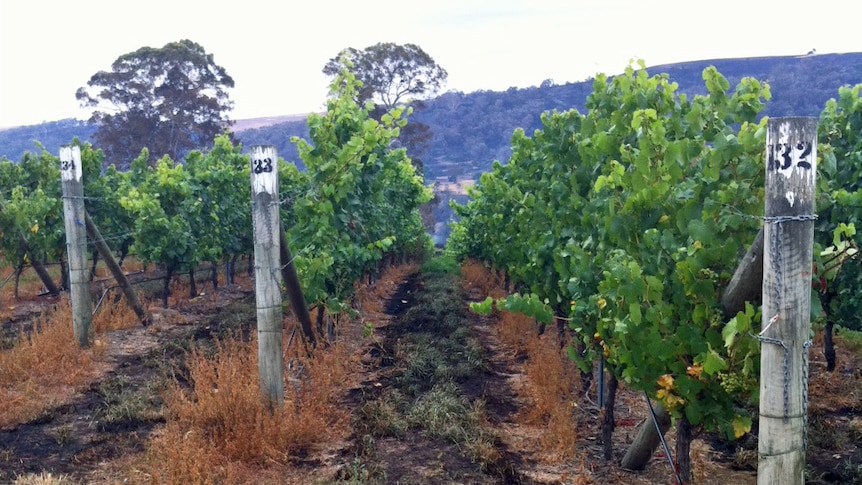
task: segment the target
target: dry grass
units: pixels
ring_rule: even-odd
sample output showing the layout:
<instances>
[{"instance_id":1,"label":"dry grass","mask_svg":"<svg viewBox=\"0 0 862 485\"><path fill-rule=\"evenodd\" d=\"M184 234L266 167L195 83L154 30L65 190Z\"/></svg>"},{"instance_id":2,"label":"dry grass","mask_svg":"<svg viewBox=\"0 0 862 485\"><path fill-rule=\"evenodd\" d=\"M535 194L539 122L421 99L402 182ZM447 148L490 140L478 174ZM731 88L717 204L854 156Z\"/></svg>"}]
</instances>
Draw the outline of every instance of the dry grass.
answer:
<instances>
[{"instance_id":1,"label":"dry grass","mask_svg":"<svg viewBox=\"0 0 862 485\"><path fill-rule=\"evenodd\" d=\"M531 332L527 345L527 359L524 365L530 399L533 405L525 410L524 417L527 422L545 425L546 429L541 438L542 450L561 461L570 460L576 456L575 444L577 440L577 422L574 412L577 406L577 397L574 390L580 388L580 379L575 367L565 354L555 332L546 332L543 336L538 336Z\"/></svg>"},{"instance_id":2,"label":"dry grass","mask_svg":"<svg viewBox=\"0 0 862 485\"><path fill-rule=\"evenodd\" d=\"M193 348L187 359L191 389L187 389L178 381L174 382L164 394L169 418L164 430L149 443L146 472L153 483L255 483L252 478L263 471L287 466L295 455L305 452L347 426L347 416L335 403L350 360L341 346L336 345L324 351L318 350L314 358L295 361L286 373L284 412L271 413L261 398L257 378L257 341L243 342L234 338L217 342L217 353L209 357L199 349Z\"/></svg>"},{"instance_id":3,"label":"dry grass","mask_svg":"<svg viewBox=\"0 0 862 485\"><path fill-rule=\"evenodd\" d=\"M96 373L92 351L78 348L73 333L70 303L64 297L50 313L41 316L29 336L22 335L16 346L0 353L0 429L29 420L66 399L78 388L90 382Z\"/></svg>"},{"instance_id":4,"label":"dry grass","mask_svg":"<svg viewBox=\"0 0 862 485\"><path fill-rule=\"evenodd\" d=\"M534 319L518 313L504 312L499 315L498 334L502 343L513 350L518 355L527 353L528 349L534 347L534 343L537 332L536 324Z\"/></svg>"},{"instance_id":5,"label":"dry grass","mask_svg":"<svg viewBox=\"0 0 862 485\"><path fill-rule=\"evenodd\" d=\"M74 483L71 479L64 475L54 475L50 473L43 472L39 474L29 474L16 478L12 485L73 485Z\"/></svg>"},{"instance_id":6,"label":"dry grass","mask_svg":"<svg viewBox=\"0 0 862 485\"><path fill-rule=\"evenodd\" d=\"M136 314L126 302L125 298L119 295L119 299L115 299L109 294L104 300L97 313L94 315L92 324L95 332L98 335L106 332L131 328L138 326L140 323ZM146 308L147 302L141 302Z\"/></svg>"},{"instance_id":7,"label":"dry grass","mask_svg":"<svg viewBox=\"0 0 862 485\"><path fill-rule=\"evenodd\" d=\"M497 321L495 331L502 344L511 349L517 355L525 355L524 372L526 376L526 391L530 405L523 408L519 418L526 424L541 426L543 431L539 440L541 450L545 456L553 457L557 463L572 460L577 456L575 445L577 441L577 420L575 414L577 403L576 389L580 388L580 378L574 366L565 354L563 346L555 332L548 331L539 336L534 319L524 315L503 311L495 314ZM477 262L467 260L460 269L466 287L475 289L483 294L497 298L505 296L502 278L494 271Z\"/></svg>"},{"instance_id":8,"label":"dry grass","mask_svg":"<svg viewBox=\"0 0 862 485\"><path fill-rule=\"evenodd\" d=\"M472 260L466 260L461 267L461 274L464 280L466 288L478 290L483 296L490 296L493 298L501 298L508 295L504 288L504 281L498 274L480 263Z\"/></svg>"}]
</instances>

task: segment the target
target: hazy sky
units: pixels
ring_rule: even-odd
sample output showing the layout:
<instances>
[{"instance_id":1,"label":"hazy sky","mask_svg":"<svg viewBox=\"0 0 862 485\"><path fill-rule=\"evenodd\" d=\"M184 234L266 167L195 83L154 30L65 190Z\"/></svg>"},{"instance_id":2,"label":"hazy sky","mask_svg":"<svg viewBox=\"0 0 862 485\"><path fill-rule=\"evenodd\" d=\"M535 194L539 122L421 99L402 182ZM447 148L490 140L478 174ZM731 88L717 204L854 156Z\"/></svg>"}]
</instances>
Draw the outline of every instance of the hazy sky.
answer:
<instances>
[{"instance_id":1,"label":"hazy sky","mask_svg":"<svg viewBox=\"0 0 862 485\"><path fill-rule=\"evenodd\" d=\"M0 0L0 128L70 118L85 118L89 115L80 109L74 93L96 72L109 69L115 58L144 46L157 47L187 38L202 45L234 79L232 119L311 112L323 108L328 82L320 72L327 60L346 47L364 48L378 42L417 43L450 73L445 90L474 91L536 86L549 77L558 83L580 81L599 72L619 74L632 58L643 59L649 66L690 60L777 55L803 55L815 48L817 53L862 52L862 3L857 0L794 2L742 0L701 1L693 0L423 0L285 1L243 0L228 2L180 0L153 0L130 2L114 0Z\"/></svg>"}]
</instances>

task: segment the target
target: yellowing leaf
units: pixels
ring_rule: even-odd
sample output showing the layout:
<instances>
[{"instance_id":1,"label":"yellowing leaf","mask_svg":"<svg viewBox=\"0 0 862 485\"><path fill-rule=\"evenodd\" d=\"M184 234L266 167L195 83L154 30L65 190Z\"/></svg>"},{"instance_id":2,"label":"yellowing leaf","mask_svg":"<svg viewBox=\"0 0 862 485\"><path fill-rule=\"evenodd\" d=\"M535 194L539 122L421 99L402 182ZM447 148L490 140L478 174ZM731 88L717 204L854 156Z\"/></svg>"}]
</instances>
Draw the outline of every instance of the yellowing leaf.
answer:
<instances>
[{"instance_id":1,"label":"yellowing leaf","mask_svg":"<svg viewBox=\"0 0 862 485\"><path fill-rule=\"evenodd\" d=\"M665 374L657 379L657 384L664 389L669 390L674 389L674 378L669 374Z\"/></svg>"},{"instance_id":2,"label":"yellowing leaf","mask_svg":"<svg viewBox=\"0 0 862 485\"><path fill-rule=\"evenodd\" d=\"M734 437L737 439L741 438L743 435L751 430L752 422L752 418L745 416L735 416L732 422Z\"/></svg>"},{"instance_id":3,"label":"yellowing leaf","mask_svg":"<svg viewBox=\"0 0 862 485\"><path fill-rule=\"evenodd\" d=\"M694 378L699 379L703 371L703 366L700 364L696 364L692 366L687 367L686 374Z\"/></svg>"},{"instance_id":4,"label":"yellowing leaf","mask_svg":"<svg viewBox=\"0 0 862 485\"><path fill-rule=\"evenodd\" d=\"M35 234L36 233L39 231L39 227L38 223L35 223L30 229L31 232Z\"/></svg>"}]
</instances>

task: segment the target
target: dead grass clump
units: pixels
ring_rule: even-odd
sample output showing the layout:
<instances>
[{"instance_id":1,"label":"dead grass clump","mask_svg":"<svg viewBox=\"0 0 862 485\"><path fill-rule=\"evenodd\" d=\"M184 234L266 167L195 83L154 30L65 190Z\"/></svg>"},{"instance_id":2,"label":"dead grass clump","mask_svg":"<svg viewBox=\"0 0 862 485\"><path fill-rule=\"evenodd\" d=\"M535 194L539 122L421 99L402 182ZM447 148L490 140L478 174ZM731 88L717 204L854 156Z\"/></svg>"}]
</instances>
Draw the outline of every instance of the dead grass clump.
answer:
<instances>
[{"instance_id":1,"label":"dead grass clump","mask_svg":"<svg viewBox=\"0 0 862 485\"><path fill-rule=\"evenodd\" d=\"M245 343L235 339L218 340L216 354L208 357L201 349L193 348L187 359L190 390L178 382L171 384L165 395L169 418L163 433L151 441L148 453L149 470L155 483L243 483L250 469L261 470L285 465L293 456L325 440L347 420L335 404L334 389L346 366L346 356L339 354L338 345L327 351L319 350L313 359L297 362L286 373L284 412L271 413L261 398L258 384L257 351L256 341Z\"/></svg>"},{"instance_id":2,"label":"dead grass clump","mask_svg":"<svg viewBox=\"0 0 862 485\"><path fill-rule=\"evenodd\" d=\"M16 478L12 485L74 485L73 481L65 475L54 475L50 473L43 472L39 474L28 474Z\"/></svg>"},{"instance_id":3,"label":"dead grass clump","mask_svg":"<svg viewBox=\"0 0 862 485\"><path fill-rule=\"evenodd\" d=\"M467 260L461 266L461 274L464 279L466 288L478 290L483 296L490 296L495 299L505 297L507 294L504 289L504 284L503 279L495 271L476 261L472 260Z\"/></svg>"},{"instance_id":4,"label":"dead grass clump","mask_svg":"<svg viewBox=\"0 0 862 485\"><path fill-rule=\"evenodd\" d=\"M527 422L546 425L546 429L541 438L542 449L562 461L575 458L575 446L577 435L577 421L575 417L576 400L575 389L579 389L579 377L575 367L561 349L559 339L552 331L540 336L531 333L534 337L527 342L528 354L525 366L529 392L533 405L524 416Z\"/></svg>"},{"instance_id":5,"label":"dead grass clump","mask_svg":"<svg viewBox=\"0 0 862 485\"><path fill-rule=\"evenodd\" d=\"M69 396L75 389L89 382L94 374L94 363L90 351L78 348L73 333L70 303L64 297L54 310L41 316L28 336L22 334L16 347L0 352L0 429L31 419Z\"/></svg>"},{"instance_id":6,"label":"dead grass clump","mask_svg":"<svg viewBox=\"0 0 862 485\"><path fill-rule=\"evenodd\" d=\"M103 301L97 313L94 315L92 324L96 334L102 334L106 332L130 328L141 325L134 311L130 308L123 297L118 298L111 298L109 294Z\"/></svg>"},{"instance_id":7,"label":"dead grass clump","mask_svg":"<svg viewBox=\"0 0 862 485\"><path fill-rule=\"evenodd\" d=\"M501 312L498 323L498 333L501 341L507 346L513 349L516 354L522 354L527 351L531 341L537 335L537 330L535 320L523 314L508 312Z\"/></svg>"},{"instance_id":8,"label":"dead grass clump","mask_svg":"<svg viewBox=\"0 0 862 485\"><path fill-rule=\"evenodd\" d=\"M171 308L175 308L182 304L187 302L191 299L190 294L190 284L187 273L180 275L175 275L169 286L169 290L170 292L168 300L168 306Z\"/></svg>"},{"instance_id":9,"label":"dead grass clump","mask_svg":"<svg viewBox=\"0 0 862 485\"><path fill-rule=\"evenodd\" d=\"M129 273L138 272L144 271L146 269L143 263L133 255L130 255L123 260L122 265L123 270Z\"/></svg>"}]
</instances>

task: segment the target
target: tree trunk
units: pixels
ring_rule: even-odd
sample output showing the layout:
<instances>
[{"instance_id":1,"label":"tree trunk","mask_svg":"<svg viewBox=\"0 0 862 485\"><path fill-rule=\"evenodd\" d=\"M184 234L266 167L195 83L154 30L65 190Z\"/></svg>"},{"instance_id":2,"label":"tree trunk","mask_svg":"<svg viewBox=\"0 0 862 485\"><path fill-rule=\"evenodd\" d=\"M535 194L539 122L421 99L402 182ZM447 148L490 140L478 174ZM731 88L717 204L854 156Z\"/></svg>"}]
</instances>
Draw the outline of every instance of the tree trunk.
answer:
<instances>
[{"instance_id":1,"label":"tree trunk","mask_svg":"<svg viewBox=\"0 0 862 485\"><path fill-rule=\"evenodd\" d=\"M189 270L189 298L192 299L197 297L198 293L196 288L195 269L193 268Z\"/></svg>"},{"instance_id":2,"label":"tree trunk","mask_svg":"<svg viewBox=\"0 0 862 485\"><path fill-rule=\"evenodd\" d=\"M580 370L581 392L586 395L590 390L592 386L593 380L593 370L592 368L588 371ZM577 346L577 350L581 358L583 358L587 350L586 346L583 342L579 342ZM594 367L594 362L590 365ZM600 380L604 376L599 376Z\"/></svg>"},{"instance_id":3,"label":"tree trunk","mask_svg":"<svg viewBox=\"0 0 862 485\"><path fill-rule=\"evenodd\" d=\"M254 264L253 255L249 255L248 258L247 274L250 278L254 275Z\"/></svg>"},{"instance_id":4,"label":"tree trunk","mask_svg":"<svg viewBox=\"0 0 862 485\"><path fill-rule=\"evenodd\" d=\"M61 258L59 262L60 267L61 281L61 289L64 291L69 291L71 287L70 278L67 266L64 260Z\"/></svg>"},{"instance_id":5,"label":"tree trunk","mask_svg":"<svg viewBox=\"0 0 862 485\"><path fill-rule=\"evenodd\" d=\"M670 416L662 405L656 403L653 407L658 425L661 431L661 436L656 428L656 424L653 420L651 414L641 425L636 437L628 449L621 463L621 468L632 470L642 470L650 460L654 453L661 443L661 437L667 432L671 425L671 420Z\"/></svg>"},{"instance_id":6,"label":"tree trunk","mask_svg":"<svg viewBox=\"0 0 862 485\"><path fill-rule=\"evenodd\" d=\"M692 471L690 455L690 450L692 439L692 426L683 413L677 423L676 457L677 459L677 470L683 484L690 484L692 479Z\"/></svg>"},{"instance_id":7,"label":"tree trunk","mask_svg":"<svg viewBox=\"0 0 862 485\"><path fill-rule=\"evenodd\" d=\"M98 260L99 256L99 251L95 248L92 253L92 264L90 274L90 281L92 282L96 276Z\"/></svg>"},{"instance_id":8,"label":"tree trunk","mask_svg":"<svg viewBox=\"0 0 862 485\"><path fill-rule=\"evenodd\" d=\"M239 255L235 253L226 258L225 263L226 285L231 286L235 284L235 276L236 262Z\"/></svg>"},{"instance_id":9,"label":"tree trunk","mask_svg":"<svg viewBox=\"0 0 862 485\"><path fill-rule=\"evenodd\" d=\"M327 334L324 326L325 322L325 313L323 304L318 305L318 310L316 322L316 326L317 334L321 336L321 337ZM324 340L324 347L329 347L329 342L325 339L321 339Z\"/></svg>"},{"instance_id":10,"label":"tree trunk","mask_svg":"<svg viewBox=\"0 0 862 485\"><path fill-rule=\"evenodd\" d=\"M613 457L613 445L612 438L615 425L614 410L616 392L618 385L618 379L614 375L609 373L608 378L607 395L604 402L602 418L602 440L604 460L611 460Z\"/></svg>"},{"instance_id":11,"label":"tree trunk","mask_svg":"<svg viewBox=\"0 0 862 485\"><path fill-rule=\"evenodd\" d=\"M218 289L218 267L217 263L215 261L211 262L211 281L213 288L214 291Z\"/></svg>"},{"instance_id":12,"label":"tree trunk","mask_svg":"<svg viewBox=\"0 0 862 485\"><path fill-rule=\"evenodd\" d=\"M170 293L170 285L173 274L173 268L166 269L166 273L163 286L162 297L162 302L163 308L168 308L168 300Z\"/></svg>"},{"instance_id":13,"label":"tree trunk","mask_svg":"<svg viewBox=\"0 0 862 485\"><path fill-rule=\"evenodd\" d=\"M833 337L834 323L830 320L827 319L824 330L824 353L827 364L827 371L831 372L835 370L836 364L836 354L834 346Z\"/></svg>"},{"instance_id":14,"label":"tree trunk","mask_svg":"<svg viewBox=\"0 0 862 485\"><path fill-rule=\"evenodd\" d=\"M19 287L20 277L23 271L24 267L24 263L22 260L16 268L15 274L14 293L13 295L16 302L19 300Z\"/></svg>"}]
</instances>

